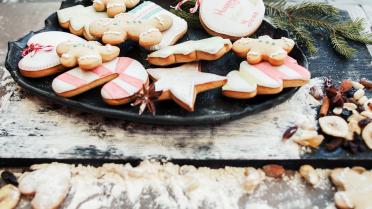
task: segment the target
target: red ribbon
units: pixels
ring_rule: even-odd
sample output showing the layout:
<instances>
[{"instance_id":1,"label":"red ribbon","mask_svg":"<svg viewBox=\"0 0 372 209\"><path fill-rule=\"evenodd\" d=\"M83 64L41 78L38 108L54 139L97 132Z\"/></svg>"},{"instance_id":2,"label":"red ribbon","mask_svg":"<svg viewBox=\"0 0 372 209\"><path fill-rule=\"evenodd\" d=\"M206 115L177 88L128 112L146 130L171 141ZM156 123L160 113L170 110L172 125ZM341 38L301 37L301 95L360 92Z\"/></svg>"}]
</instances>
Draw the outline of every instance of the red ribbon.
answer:
<instances>
[{"instance_id":1,"label":"red ribbon","mask_svg":"<svg viewBox=\"0 0 372 209\"><path fill-rule=\"evenodd\" d=\"M189 12L193 14L193 13L197 12L198 8L199 8L201 0L196 0L195 5L194 7L189 10ZM180 2L173 8L176 10L182 10L181 7L184 4L189 1L191 0L180 0Z\"/></svg>"},{"instance_id":2,"label":"red ribbon","mask_svg":"<svg viewBox=\"0 0 372 209\"><path fill-rule=\"evenodd\" d=\"M51 45L47 45L43 46L45 45L31 43L29 46L22 51L22 55L23 57L30 53L34 53L30 56L32 56L38 52L41 51L47 51L47 52L52 50L55 48Z\"/></svg>"}]
</instances>

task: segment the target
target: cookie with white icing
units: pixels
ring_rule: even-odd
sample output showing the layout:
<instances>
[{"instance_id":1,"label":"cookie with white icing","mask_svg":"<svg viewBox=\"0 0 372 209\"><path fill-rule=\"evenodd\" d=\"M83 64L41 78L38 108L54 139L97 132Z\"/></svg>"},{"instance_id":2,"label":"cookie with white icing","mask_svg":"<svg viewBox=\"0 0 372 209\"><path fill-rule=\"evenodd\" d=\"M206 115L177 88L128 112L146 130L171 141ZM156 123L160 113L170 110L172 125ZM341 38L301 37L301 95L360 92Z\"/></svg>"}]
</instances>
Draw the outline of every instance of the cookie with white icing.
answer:
<instances>
[{"instance_id":1,"label":"cookie with white icing","mask_svg":"<svg viewBox=\"0 0 372 209\"><path fill-rule=\"evenodd\" d=\"M239 39L238 41L234 42L232 50L240 57L245 57L250 64L256 64L262 61L267 61L273 65L282 65L287 57L288 53L292 50L295 44L293 40L283 37L280 39L273 39L269 36L265 35L258 38L259 39L245 38Z\"/></svg>"},{"instance_id":2,"label":"cookie with white icing","mask_svg":"<svg viewBox=\"0 0 372 209\"><path fill-rule=\"evenodd\" d=\"M154 52L148 55L148 62L154 65L165 66L177 63L183 63L196 61L201 60L216 60L220 58L232 49L232 42L228 39L224 39L220 37L212 37L210 38L194 41L193 40L184 42L173 46L169 46L162 49Z\"/></svg>"},{"instance_id":3,"label":"cookie with white icing","mask_svg":"<svg viewBox=\"0 0 372 209\"><path fill-rule=\"evenodd\" d=\"M111 20L111 18L102 18L91 23L90 26L90 33L95 37L102 40L103 43L115 45L122 43L128 39L138 41L141 46L146 47L150 47L156 45L160 43L162 39L162 31L165 31L171 27L173 23L173 21L171 17L167 15L160 15L148 20L136 20L132 14L126 13L122 13Z\"/></svg>"},{"instance_id":4,"label":"cookie with white icing","mask_svg":"<svg viewBox=\"0 0 372 209\"><path fill-rule=\"evenodd\" d=\"M128 9L134 8L140 1L141 0L93 0L93 7L94 7L96 11L101 12L106 11L109 17L113 17L117 15L118 14L125 12Z\"/></svg>"},{"instance_id":5,"label":"cookie with white icing","mask_svg":"<svg viewBox=\"0 0 372 209\"><path fill-rule=\"evenodd\" d=\"M104 18L108 17L106 12L99 12L95 11L94 7L92 6L85 7L81 5L75 5L77 6L70 7L63 9L57 11L57 15L59 23L62 28L69 29L70 32L74 34L79 36L83 36L88 40L95 40L95 37L92 36L89 31L89 24L97 19Z\"/></svg>"},{"instance_id":6,"label":"cookie with white icing","mask_svg":"<svg viewBox=\"0 0 372 209\"><path fill-rule=\"evenodd\" d=\"M57 208L61 205L68 193L70 188L71 173L70 166L65 164L53 163L45 167L28 173L24 173L21 177L19 181L19 189L22 194L29 196L33 196L31 204L34 209L53 209Z\"/></svg>"},{"instance_id":7,"label":"cookie with white icing","mask_svg":"<svg viewBox=\"0 0 372 209\"><path fill-rule=\"evenodd\" d=\"M56 49L57 53L60 57L60 61L63 66L70 68L74 67L78 65L81 69L86 70L91 70L99 66L104 62L110 61L114 59L119 55L120 51L119 47L108 45L104 46L99 43L95 41L79 42L67 41L69 42L64 42L59 44Z\"/></svg>"},{"instance_id":8,"label":"cookie with white icing","mask_svg":"<svg viewBox=\"0 0 372 209\"><path fill-rule=\"evenodd\" d=\"M349 209L367 209L371 208L372 204L371 193L372 195L372 171L364 171L358 172L352 169L346 168L342 169L336 169L332 171L331 175L331 179L333 183L337 186L338 190L335 194L335 203L338 208Z\"/></svg>"},{"instance_id":9,"label":"cookie with white icing","mask_svg":"<svg viewBox=\"0 0 372 209\"><path fill-rule=\"evenodd\" d=\"M276 94L281 92L283 88L298 87L307 84L311 77L310 71L298 64L296 60L288 56L283 65L279 66L273 66L267 62L262 62L256 65L252 65L245 61L241 63L239 71L231 71L227 76L227 83L223 86L222 91L225 96L238 99L246 99L254 97L257 95L268 94Z\"/></svg>"},{"instance_id":10,"label":"cookie with white icing","mask_svg":"<svg viewBox=\"0 0 372 209\"><path fill-rule=\"evenodd\" d=\"M265 12L265 8L264 4L262 0L246 0L242 1L236 0L203 0L200 6L199 14L202 25L208 33L215 36L219 36L230 39L234 40L251 35L258 29L262 22L264 17Z\"/></svg>"},{"instance_id":11,"label":"cookie with white icing","mask_svg":"<svg viewBox=\"0 0 372 209\"><path fill-rule=\"evenodd\" d=\"M53 80L52 87L55 92L60 96L67 97L72 97L99 86L104 85L101 90L102 97L106 103L113 105L118 105L125 104L132 101L134 95L142 89L144 84L148 83L148 75L144 67L136 60L126 57L120 57L112 61L106 63L90 71L85 71L77 67L60 75Z\"/></svg>"},{"instance_id":12,"label":"cookie with white icing","mask_svg":"<svg viewBox=\"0 0 372 209\"><path fill-rule=\"evenodd\" d=\"M167 100L172 99L178 104L185 109L190 112L194 111L194 107L197 94L208 90L220 87L224 85L226 81L226 77L208 73L201 72L199 63L196 62L182 65L178 67L172 68L157 68L147 69L147 71L151 77L155 81L154 85L157 92L162 91L162 93L158 100Z\"/></svg>"},{"instance_id":13,"label":"cookie with white icing","mask_svg":"<svg viewBox=\"0 0 372 209\"><path fill-rule=\"evenodd\" d=\"M158 50L163 48L174 44L186 34L188 26L186 21L182 18L172 13L158 5L150 1L146 1L144 2L128 12L128 13L132 14L135 20L141 20L143 21L148 20L160 15L167 15L171 17L173 21L172 25L169 29L162 32L162 38L161 42L157 45L146 48L152 51Z\"/></svg>"},{"instance_id":14,"label":"cookie with white icing","mask_svg":"<svg viewBox=\"0 0 372 209\"><path fill-rule=\"evenodd\" d=\"M61 64L58 56L56 52L56 48L58 44L68 41L85 42L85 40L75 35L63 32L55 31L49 31L47 32L43 32L36 34L29 39L27 43L27 47L23 51L23 57L18 64L19 69L21 74L26 77L38 78L48 76L59 72L65 69Z\"/></svg>"}]
</instances>

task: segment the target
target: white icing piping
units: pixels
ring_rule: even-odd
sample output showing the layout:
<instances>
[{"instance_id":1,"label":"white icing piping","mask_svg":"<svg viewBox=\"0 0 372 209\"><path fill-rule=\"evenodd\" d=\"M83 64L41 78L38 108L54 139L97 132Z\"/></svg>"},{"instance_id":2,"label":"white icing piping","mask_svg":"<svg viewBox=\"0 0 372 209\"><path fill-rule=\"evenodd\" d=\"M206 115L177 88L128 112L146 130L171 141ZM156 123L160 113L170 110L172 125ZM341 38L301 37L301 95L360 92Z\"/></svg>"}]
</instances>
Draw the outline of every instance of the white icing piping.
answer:
<instances>
[{"instance_id":1,"label":"white icing piping","mask_svg":"<svg viewBox=\"0 0 372 209\"><path fill-rule=\"evenodd\" d=\"M142 38L146 35L154 32L160 32L159 29L155 28L152 28L147 31L141 33L139 37Z\"/></svg>"},{"instance_id":2,"label":"white icing piping","mask_svg":"<svg viewBox=\"0 0 372 209\"><path fill-rule=\"evenodd\" d=\"M102 34L107 35L120 35L121 33L122 32L114 31L107 31Z\"/></svg>"},{"instance_id":3,"label":"white icing piping","mask_svg":"<svg viewBox=\"0 0 372 209\"><path fill-rule=\"evenodd\" d=\"M125 4L123 3L110 3L107 5L107 9L109 9L115 7L125 7Z\"/></svg>"},{"instance_id":4,"label":"white icing piping","mask_svg":"<svg viewBox=\"0 0 372 209\"><path fill-rule=\"evenodd\" d=\"M95 55L85 55L87 56L82 56L79 58L79 62L80 61L88 59L93 59L98 60L101 58L99 56Z\"/></svg>"}]
</instances>

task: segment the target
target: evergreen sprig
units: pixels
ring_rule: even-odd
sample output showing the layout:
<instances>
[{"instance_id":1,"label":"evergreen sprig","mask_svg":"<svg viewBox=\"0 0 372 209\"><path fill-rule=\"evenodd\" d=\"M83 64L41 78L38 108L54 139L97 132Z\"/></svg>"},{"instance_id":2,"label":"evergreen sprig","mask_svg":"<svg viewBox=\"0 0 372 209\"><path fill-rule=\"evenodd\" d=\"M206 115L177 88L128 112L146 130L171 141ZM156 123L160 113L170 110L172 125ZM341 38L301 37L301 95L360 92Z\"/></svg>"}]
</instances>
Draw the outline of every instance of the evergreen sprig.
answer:
<instances>
[{"instance_id":1,"label":"evergreen sprig","mask_svg":"<svg viewBox=\"0 0 372 209\"><path fill-rule=\"evenodd\" d=\"M266 11L266 15L275 26L289 31L291 36L296 39L297 42L306 47L307 51L312 54L316 52L316 42L312 34L313 30L321 33L328 37L332 46L336 52L347 58L351 58L356 51L357 50L350 46L350 41L354 41L366 44L372 44L372 34L364 32L364 19L358 19L346 21L342 21L339 10L333 6L326 3L316 2L304 2L296 4L288 4L286 0L264 0ZM187 11L195 5L195 0L190 0L182 6L182 10L176 10L172 9L172 12L180 16L185 19L191 27L201 27L198 15L197 13L191 14Z\"/></svg>"}]
</instances>

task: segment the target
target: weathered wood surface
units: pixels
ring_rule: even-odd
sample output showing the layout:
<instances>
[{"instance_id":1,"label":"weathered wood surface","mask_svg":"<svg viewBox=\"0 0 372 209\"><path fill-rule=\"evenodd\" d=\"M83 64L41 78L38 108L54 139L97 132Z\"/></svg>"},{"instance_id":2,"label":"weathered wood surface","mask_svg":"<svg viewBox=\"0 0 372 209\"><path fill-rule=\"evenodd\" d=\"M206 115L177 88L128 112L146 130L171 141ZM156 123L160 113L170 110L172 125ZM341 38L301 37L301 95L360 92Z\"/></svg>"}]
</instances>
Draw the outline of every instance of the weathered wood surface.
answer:
<instances>
[{"instance_id":1,"label":"weathered wood surface","mask_svg":"<svg viewBox=\"0 0 372 209\"><path fill-rule=\"evenodd\" d=\"M298 159L303 151L298 146L290 142L284 143L280 140L282 132L290 125L306 119L313 123L315 111L308 104L315 102L306 95L307 89L303 89L287 102L263 113L235 121L219 125L196 127L173 127L144 125L115 120L84 113L56 105L36 96L30 95L19 88L9 76L3 66L6 52L6 41L16 39L31 30L37 30L42 27L44 19L58 8L60 3L26 3L0 4L0 28L3 32L0 44L0 112L0 158L39 158L72 159L94 158L115 159L159 157L177 159ZM337 57L331 48L326 46L327 41L321 39L319 34L319 53L309 58L311 71L314 77L327 76L338 79L345 78L358 79L362 77L372 78L371 58L364 45L356 45L360 49L357 56L353 60L347 61ZM337 0L337 5L351 11L351 16L355 17L360 16L369 17L359 9L366 11L371 8L369 4L345 6L340 5Z\"/></svg>"}]
</instances>

